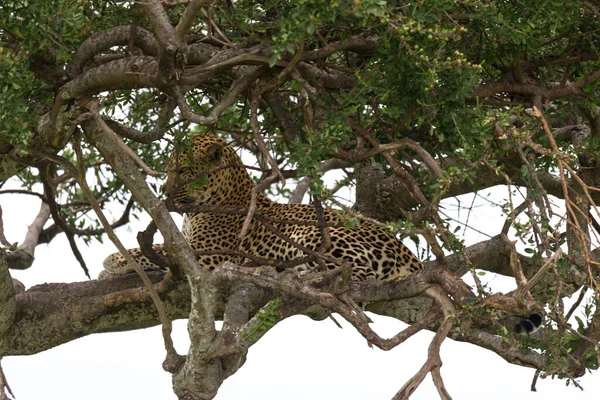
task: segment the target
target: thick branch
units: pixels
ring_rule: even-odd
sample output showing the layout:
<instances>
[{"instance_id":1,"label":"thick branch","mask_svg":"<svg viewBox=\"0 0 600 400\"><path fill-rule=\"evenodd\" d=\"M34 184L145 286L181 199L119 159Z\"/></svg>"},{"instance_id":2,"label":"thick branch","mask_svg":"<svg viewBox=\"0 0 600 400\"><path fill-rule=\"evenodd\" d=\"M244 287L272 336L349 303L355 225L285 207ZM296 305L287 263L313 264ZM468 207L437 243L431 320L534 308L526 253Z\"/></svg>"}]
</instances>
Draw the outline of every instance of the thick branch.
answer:
<instances>
[{"instance_id":1,"label":"thick branch","mask_svg":"<svg viewBox=\"0 0 600 400\"><path fill-rule=\"evenodd\" d=\"M158 63L154 57L144 56L133 56L122 59L111 61L91 69L79 75L63 87L67 91L64 95L68 98L74 99L79 98L85 95L93 95L100 92L121 89L132 89L146 87L157 87L165 90L168 86L157 78L158 68Z\"/></svg>"},{"instance_id":2,"label":"thick branch","mask_svg":"<svg viewBox=\"0 0 600 400\"><path fill-rule=\"evenodd\" d=\"M580 95L584 94L583 88L594 83L600 79L600 71L596 71L574 83L560 87L557 87L549 89L543 88L537 85L528 83L521 83L509 81L500 81L488 83L475 87L470 96L479 98L492 96L498 93L502 93L517 94L534 98L542 99L546 101L550 101L574 95Z\"/></svg>"},{"instance_id":3,"label":"thick branch","mask_svg":"<svg viewBox=\"0 0 600 400\"><path fill-rule=\"evenodd\" d=\"M327 45L320 49L306 52L301 59L304 61L312 61L325 59L331 54L342 51L350 51L362 54L373 54L376 50L379 43L379 38L375 36L373 37L353 36L349 38L338 42L325 44Z\"/></svg>"},{"instance_id":4,"label":"thick branch","mask_svg":"<svg viewBox=\"0 0 600 400\"><path fill-rule=\"evenodd\" d=\"M64 284L46 284L37 286L16 297L17 311L14 321L0 345L0 354L9 355L34 354L92 333L139 329L158 324L158 317L148 293L139 287L142 283L136 274L127 274L105 280ZM389 282L391 288L378 290L375 284L353 283L350 295L357 301L369 301L368 308L380 314L399 318L410 325L424 318L431 305L431 300L423 297L413 297L392 301L380 301L384 299L407 297L408 284ZM468 331L460 330L452 331L450 335L454 339L473 343L496 352L510 362L542 369L546 361L546 357L533 352L525 354L517 347L507 345L502 337L472 329ZM167 313L171 319L186 318L189 314L190 300L188 284L180 282L162 296ZM225 300L232 291L228 286L219 286L219 296L213 298L215 305L215 315L220 318L225 310ZM252 301L248 312L253 315L273 294L265 291L265 297ZM163 273L155 272L150 275L153 281L159 282ZM313 306L309 313L316 312Z\"/></svg>"},{"instance_id":5,"label":"thick branch","mask_svg":"<svg viewBox=\"0 0 600 400\"><path fill-rule=\"evenodd\" d=\"M91 36L82 43L74 54L67 68L67 72L71 77L75 77L81 73L85 64L95 56L109 49L114 46L123 46L129 44L130 35L131 35L130 26L119 26L97 33ZM134 45L141 49L145 55L154 56L158 53L155 40L151 33L140 27L136 27Z\"/></svg>"},{"instance_id":6,"label":"thick branch","mask_svg":"<svg viewBox=\"0 0 600 400\"><path fill-rule=\"evenodd\" d=\"M113 279L65 284L46 284L33 287L16 297L16 312L14 321L3 337L0 347L0 353L4 355L20 355L35 354L53 347L93 333L138 329L158 324L158 314L149 296L136 300L124 301L114 304L114 293L137 287L143 284L134 273ZM172 319L185 318L189 311L189 291L185 283L181 282L171 291L164 295L163 299L167 313ZM162 273L155 273L150 276L156 282L162 278Z\"/></svg>"},{"instance_id":7,"label":"thick branch","mask_svg":"<svg viewBox=\"0 0 600 400\"><path fill-rule=\"evenodd\" d=\"M216 335L215 324L215 303L217 292L209 273L202 268L197 268L196 258L162 202L153 194L145 180L144 175L138 170L129 154L118 144L116 134L106 131L97 123L89 121L83 125L86 134L90 141L100 152L145 210L149 213L165 240L164 248L170 254L187 277L190 284L192 303L189 318L189 328L191 344L185 363L173 378L175 392L180 396L195 396L199 393L215 394L223 379L220 374L220 365L218 361L206 358Z\"/></svg>"},{"instance_id":8,"label":"thick branch","mask_svg":"<svg viewBox=\"0 0 600 400\"><path fill-rule=\"evenodd\" d=\"M5 258L1 253L0 256L0 338L8 331L12 324L15 316L16 310L15 291Z\"/></svg>"}]
</instances>

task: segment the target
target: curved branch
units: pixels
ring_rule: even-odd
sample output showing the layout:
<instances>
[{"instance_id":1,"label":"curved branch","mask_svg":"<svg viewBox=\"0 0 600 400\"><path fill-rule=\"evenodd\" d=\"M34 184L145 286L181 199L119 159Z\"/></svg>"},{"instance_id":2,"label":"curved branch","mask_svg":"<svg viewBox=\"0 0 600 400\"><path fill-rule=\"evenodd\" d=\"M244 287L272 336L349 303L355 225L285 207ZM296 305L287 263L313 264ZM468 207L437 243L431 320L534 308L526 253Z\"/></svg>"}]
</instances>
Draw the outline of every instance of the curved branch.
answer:
<instances>
[{"instance_id":1,"label":"curved branch","mask_svg":"<svg viewBox=\"0 0 600 400\"><path fill-rule=\"evenodd\" d=\"M229 90L217 105L215 106L207 117L195 113L188 105L184 97L179 90L175 89L175 97L183 118L200 125L213 125L217 123L220 116L223 112L237 101L239 95L243 93L258 77L262 73L262 69L254 67L255 68L248 68L247 72L239 78L233 82Z\"/></svg>"},{"instance_id":2,"label":"curved branch","mask_svg":"<svg viewBox=\"0 0 600 400\"><path fill-rule=\"evenodd\" d=\"M139 131L135 129L121 124L113 120L106 120L104 123L118 135L143 144L148 144L163 137L169 127L169 121L172 115L175 106L174 101L169 101L169 99L159 112L155 127L151 131L145 132Z\"/></svg>"},{"instance_id":3,"label":"curved branch","mask_svg":"<svg viewBox=\"0 0 600 400\"><path fill-rule=\"evenodd\" d=\"M74 78L80 74L83 70L84 65L95 56L109 49L114 46L123 46L129 44L131 32L131 26L119 26L100 32L94 34L84 41L76 51L67 67L67 71L70 77ZM154 38L150 32L140 27L136 27L134 45L142 50L145 55L152 56L156 56L157 52L157 47Z\"/></svg>"},{"instance_id":4,"label":"curved branch","mask_svg":"<svg viewBox=\"0 0 600 400\"><path fill-rule=\"evenodd\" d=\"M436 302L442 311L444 317L442 322L430 344L428 351L428 356L426 361L420 370L411 378L406 383L396 394L392 400L403 400L408 399L421 383L427 374L431 372L435 383L442 400L451 400L445 388L441 378L440 369L442 365L440 354L440 350L441 344L447 336L454 324L456 316L456 309L453 303L441 289L435 285L425 291Z\"/></svg>"},{"instance_id":5,"label":"curved branch","mask_svg":"<svg viewBox=\"0 0 600 400\"><path fill-rule=\"evenodd\" d=\"M175 84L174 82L168 83L163 82L157 77L158 69L158 63L154 57L146 56L131 56L123 59L111 61L84 72L68 83L63 87L66 91L62 94L68 99L75 99L87 95L93 95L104 91L108 91L118 89L133 89L149 87L155 87L163 90Z\"/></svg>"}]
</instances>

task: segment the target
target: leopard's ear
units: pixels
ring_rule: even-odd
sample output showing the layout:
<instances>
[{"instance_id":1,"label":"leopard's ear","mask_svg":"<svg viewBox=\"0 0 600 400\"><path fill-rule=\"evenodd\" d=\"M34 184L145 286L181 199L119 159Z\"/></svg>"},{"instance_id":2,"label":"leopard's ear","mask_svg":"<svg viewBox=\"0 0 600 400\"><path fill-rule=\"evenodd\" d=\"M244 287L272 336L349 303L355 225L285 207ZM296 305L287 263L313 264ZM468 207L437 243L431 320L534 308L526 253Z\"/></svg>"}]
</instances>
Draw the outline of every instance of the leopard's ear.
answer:
<instances>
[{"instance_id":1,"label":"leopard's ear","mask_svg":"<svg viewBox=\"0 0 600 400\"><path fill-rule=\"evenodd\" d=\"M220 143L216 143L209 146L206 152L206 159L209 163L217 165L221 160L223 151L223 147Z\"/></svg>"}]
</instances>

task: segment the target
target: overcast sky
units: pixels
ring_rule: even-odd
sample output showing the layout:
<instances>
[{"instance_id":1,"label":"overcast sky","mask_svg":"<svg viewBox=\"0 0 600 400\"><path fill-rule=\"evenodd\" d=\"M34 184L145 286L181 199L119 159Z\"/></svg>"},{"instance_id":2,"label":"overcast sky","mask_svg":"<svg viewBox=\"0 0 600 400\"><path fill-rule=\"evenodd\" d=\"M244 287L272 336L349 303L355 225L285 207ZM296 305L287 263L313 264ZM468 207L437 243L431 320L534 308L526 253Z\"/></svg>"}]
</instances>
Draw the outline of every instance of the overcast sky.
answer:
<instances>
[{"instance_id":1,"label":"overcast sky","mask_svg":"<svg viewBox=\"0 0 600 400\"><path fill-rule=\"evenodd\" d=\"M394 350L387 352L369 348L363 338L339 317L345 329L338 329L331 320L316 322L304 317L293 317L279 324L251 349L245 366L223 384L216 399L389 399L421 366L425 359L432 332L421 332ZM176 399L171 389L170 374L163 371L161 365L165 354L159 327L136 331L92 335L35 355L4 358L2 364L6 376L18 400L49 399L73 400L128 399ZM442 346L442 376L453 399L575 399L597 399L600 394L600 381L597 374L588 374L579 381L586 391L564 386L564 381L548 378L537 382L538 393L529 392L534 370L508 364L493 353L475 346L446 339ZM12 275L30 287L37 283L82 281L86 278L71 253L64 235L59 235L51 244L38 246L34 265L26 271L12 271ZM22 241L27 228L39 208L39 199L21 195L1 195L0 200L4 213L5 234L10 242ZM93 278L100 272L102 260L115 249L107 239L104 246L96 242L87 247L81 242L80 246ZM502 223L497 210L477 206L470 217L470 223L481 230L492 233ZM390 337L406 326L391 318L371 316L375 322L374 329L382 335ZM188 343L185 320L175 321L173 337L179 352L186 353ZM130 228L121 228L118 232L128 247L136 247L135 234L147 224L146 219ZM412 399L436 399L437 394L428 376ZM510 288L508 279L490 277L492 284ZM470 231L470 241L484 240L484 236Z\"/></svg>"}]
</instances>

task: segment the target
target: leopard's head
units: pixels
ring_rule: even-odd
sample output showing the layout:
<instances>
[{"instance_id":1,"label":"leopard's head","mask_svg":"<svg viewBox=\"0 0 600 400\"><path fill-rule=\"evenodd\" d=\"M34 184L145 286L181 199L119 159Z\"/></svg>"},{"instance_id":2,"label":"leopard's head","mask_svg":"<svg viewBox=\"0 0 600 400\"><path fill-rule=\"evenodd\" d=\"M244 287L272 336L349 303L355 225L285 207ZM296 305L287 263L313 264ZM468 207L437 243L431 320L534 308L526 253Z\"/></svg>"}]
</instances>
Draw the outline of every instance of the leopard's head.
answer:
<instances>
[{"instance_id":1,"label":"leopard's head","mask_svg":"<svg viewBox=\"0 0 600 400\"><path fill-rule=\"evenodd\" d=\"M179 204L206 205L227 205L240 203L240 192L245 192L250 184L251 191L252 182L244 168L238 154L222 139L209 135L199 135L192 138L188 147L184 146L173 152L167 165L167 179L162 189L165 194Z\"/></svg>"}]
</instances>

